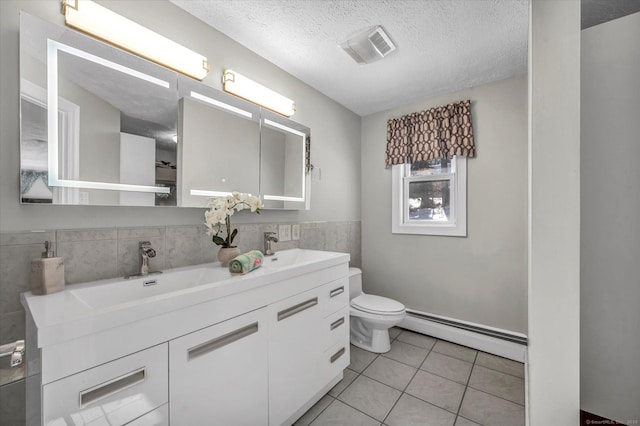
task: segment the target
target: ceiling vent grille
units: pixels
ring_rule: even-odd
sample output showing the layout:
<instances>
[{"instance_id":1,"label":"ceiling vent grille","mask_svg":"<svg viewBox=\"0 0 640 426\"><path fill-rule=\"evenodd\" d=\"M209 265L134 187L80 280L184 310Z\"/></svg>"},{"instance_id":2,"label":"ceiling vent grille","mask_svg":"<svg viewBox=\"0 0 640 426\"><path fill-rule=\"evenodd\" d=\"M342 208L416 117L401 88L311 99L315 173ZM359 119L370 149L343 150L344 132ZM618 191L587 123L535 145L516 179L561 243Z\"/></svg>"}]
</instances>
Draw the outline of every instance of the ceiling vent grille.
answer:
<instances>
[{"instance_id":1,"label":"ceiling vent grille","mask_svg":"<svg viewBox=\"0 0 640 426\"><path fill-rule=\"evenodd\" d=\"M363 64L371 63L381 59L397 49L395 44L381 26L377 26L351 38L340 45L341 48L358 63Z\"/></svg>"}]
</instances>

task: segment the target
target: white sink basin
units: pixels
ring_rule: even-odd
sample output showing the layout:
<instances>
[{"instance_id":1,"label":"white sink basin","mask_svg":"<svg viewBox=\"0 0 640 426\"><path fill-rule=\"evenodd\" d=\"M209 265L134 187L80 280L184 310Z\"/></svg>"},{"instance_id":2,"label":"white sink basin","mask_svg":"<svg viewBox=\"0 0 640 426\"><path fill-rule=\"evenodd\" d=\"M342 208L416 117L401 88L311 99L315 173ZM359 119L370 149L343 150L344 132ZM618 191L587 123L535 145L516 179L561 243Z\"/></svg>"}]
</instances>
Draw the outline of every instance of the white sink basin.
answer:
<instances>
[{"instance_id":1,"label":"white sink basin","mask_svg":"<svg viewBox=\"0 0 640 426\"><path fill-rule=\"evenodd\" d=\"M103 283L86 283L77 287L73 286L68 290L71 294L89 307L95 309L101 309L169 297L174 293L202 286L222 283L234 277L226 268L222 268L215 264L210 264L206 266L197 266L165 271L161 274L155 274L133 279L109 280ZM252 272L243 277L252 278L266 273L286 270L296 268L303 270L310 265L345 255L339 253L300 249L291 249L279 252L271 256L266 256L263 266L264 271L259 273Z\"/></svg>"},{"instance_id":2,"label":"white sink basin","mask_svg":"<svg viewBox=\"0 0 640 426\"><path fill-rule=\"evenodd\" d=\"M334 258L345 255L342 253L318 251L314 250L298 249L290 249L277 252L274 255L266 256L264 261L263 266L270 269L281 269L301 266Z\"/></svg>"},{"instance_id":3,"label":"white sink basin","mask_svg":"<svg viewBox=\"0 0 640 426\"><path fill-rule=\"evenodd\" d=\"M134 279L128 279L69 290L73 295L90 307L98 309L129 303L138 303L145 299L158 297L166 294L228 279L233 277L226 268L212 267L198 267L200 268L169 271L161 274L154 274Z\"/></svg>"}]
</instances>

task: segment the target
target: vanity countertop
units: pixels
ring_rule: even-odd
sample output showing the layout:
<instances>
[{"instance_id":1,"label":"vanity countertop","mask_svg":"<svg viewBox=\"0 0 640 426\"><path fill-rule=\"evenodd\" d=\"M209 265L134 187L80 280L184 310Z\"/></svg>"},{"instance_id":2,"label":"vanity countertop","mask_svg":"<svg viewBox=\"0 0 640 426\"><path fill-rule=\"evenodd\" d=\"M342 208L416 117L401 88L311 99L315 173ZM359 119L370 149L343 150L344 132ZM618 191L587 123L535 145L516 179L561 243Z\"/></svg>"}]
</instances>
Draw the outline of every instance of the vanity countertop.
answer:
<instances>
[{"instance_id":1,"label":"vanity countertop","mask_svg":"<svg viewBox=\"0 0 640 426\"><path fill-rule=\"evenodd\" d=\"M43 296L37 296L29 292L21 294L22 303L33 319L37 333L36 341L37 347L42 348L121 326L137 322L166 313L260 288L304 274L347 263L350 255L343 253L298 249L282 250L272 256L265 257L264 266L244 275L233 275L218 263L203 264L166 270L162 273L128 280L120 278L108 279L67 286L64 291Z\"/></svg>"}]
</instances>

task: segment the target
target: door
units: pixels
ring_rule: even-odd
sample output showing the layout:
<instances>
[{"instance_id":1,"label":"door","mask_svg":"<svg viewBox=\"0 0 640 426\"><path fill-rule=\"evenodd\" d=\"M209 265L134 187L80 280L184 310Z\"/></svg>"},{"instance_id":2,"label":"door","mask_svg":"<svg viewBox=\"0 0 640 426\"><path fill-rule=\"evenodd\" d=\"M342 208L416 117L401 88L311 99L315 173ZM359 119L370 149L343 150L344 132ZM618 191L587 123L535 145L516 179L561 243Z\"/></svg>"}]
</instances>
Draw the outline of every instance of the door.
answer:
<instances>
[{"instance_id":1,"label":"door","mask_svg":"<svg viewBox=\"0 0 640 426\"><path fill-rule=\"evenodd\" d=\"M269 306L269 423L273 426L283 424L317 393L322 386L324 369L320 368L325 340L322 326L323 312L321 304L321 293L318 288L289 298Z\"/></svg>"},{"instance_id":2,"label":"door","mask_svg":"<svg viewBox=\"0 0 640 426\"><path fill-rule=\"evenodd\" d=\"M259 426L268 424L268 410L267 319L267 309L263 308L178 338L169 342L170 415L171 425L181 425Z\"/></svg>"}]
</instances>

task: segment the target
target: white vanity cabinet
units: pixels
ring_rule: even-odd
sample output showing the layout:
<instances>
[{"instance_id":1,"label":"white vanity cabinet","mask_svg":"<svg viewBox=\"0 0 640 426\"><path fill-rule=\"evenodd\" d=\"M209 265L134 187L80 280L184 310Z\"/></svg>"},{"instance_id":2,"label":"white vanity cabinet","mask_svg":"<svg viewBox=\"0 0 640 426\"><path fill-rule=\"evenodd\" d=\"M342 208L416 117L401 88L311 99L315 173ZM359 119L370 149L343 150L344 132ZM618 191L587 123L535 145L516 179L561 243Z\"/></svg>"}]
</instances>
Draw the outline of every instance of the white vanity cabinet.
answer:
<instances>
[{"instance_id":1,"label":"white vanity cabinet","mask_svg":"<svg viewBox=\"0 0 640 426\"><path fill-rule=\"evenodd\" d=\"M263 308L170 341L169 348L170 417L172 425L204 425L208 424L250 426L267 425L268 413L267 309Z\"/></svg>"},{"instance_id":2,"label":"white vanity cabinet","mask_svg":"<svg viewBox=\"0 0 640 426\"><path fill-rule=\"evenodd\" d=\"M27 388L27 406L42 410L29 425L115 425L158 426L168 425L273 426L291 425L339 381L349 361L348 254L296 249L276 253L260 270L234 277L216 263L166 271L155 277L149 297L141 297L145 291L144 282L114 280L69 286L64 291L45 296L22 295L27 313L27 350L31 383L40 382ZM176 291L160 292L176 284Z\"/></svg>"}]
</instances>

